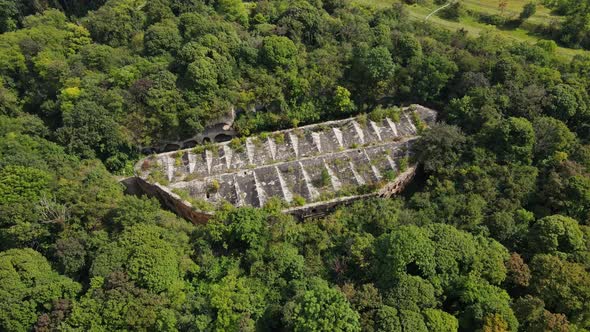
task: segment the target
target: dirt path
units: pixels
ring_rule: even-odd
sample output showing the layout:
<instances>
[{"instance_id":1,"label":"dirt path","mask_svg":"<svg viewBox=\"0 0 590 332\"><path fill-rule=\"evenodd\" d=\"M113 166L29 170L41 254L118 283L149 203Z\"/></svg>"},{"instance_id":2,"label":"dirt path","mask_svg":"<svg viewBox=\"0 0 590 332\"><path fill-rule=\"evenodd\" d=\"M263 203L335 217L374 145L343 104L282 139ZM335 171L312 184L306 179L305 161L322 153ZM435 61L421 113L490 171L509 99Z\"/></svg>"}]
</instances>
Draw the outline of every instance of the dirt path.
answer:
<instances>
[{"instance_id":1,"label":"dirt path","mask_svg":"<svg viewBox=\"0 0 590 332\"><path fill-rule=\"evenodd\" d=\"M453 1L450 1L446 4L436 9L432 12L426 16L425 21L426 21L433 15L437 12L457 2L457 0Z\"/></svg>"}]
</instances>

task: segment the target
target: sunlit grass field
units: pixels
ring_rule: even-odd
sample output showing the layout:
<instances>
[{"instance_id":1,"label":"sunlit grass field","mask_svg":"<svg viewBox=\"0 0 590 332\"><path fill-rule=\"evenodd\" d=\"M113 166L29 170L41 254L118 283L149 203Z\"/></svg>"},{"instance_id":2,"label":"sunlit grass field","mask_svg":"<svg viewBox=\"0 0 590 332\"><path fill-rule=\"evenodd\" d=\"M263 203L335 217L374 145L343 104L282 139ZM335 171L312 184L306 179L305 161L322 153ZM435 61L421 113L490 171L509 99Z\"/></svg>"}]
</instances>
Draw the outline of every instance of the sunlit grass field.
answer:
<instances>
[{"instance_id":1,"label":"sunlit grass field","mask_svg":"<svg viewBox=\"0 0 590 332\"><path fill-rule=\"evenodd\" d=\"M521 42L528 42L533 44L544 39L525 28L536 25L556 23L563 19L562 17L553 15L549 9L537 4L537 9L535 14L527 20L526 24L522 27L511 29L500 29L494 26L479 22L471 16L466 15L457 21L447 20L435 15L431 16L428 21L441 27L454 31L462 28L471 34L477 35L484 31L491 30L506 38ZM503 15L508 18L517 19L523 7L531 0L507 0L507 6L502 10L499 6L499 0L461 0L462 5L466 10L478 13ZM416 20L424 20L426 16L440 5L428 4L430 5L406 5L411 17ZM590 54L590 52L562 47L558 47L556 50L557 55L567 61L577 54ZM371 7L380 8L391 6L396 0L353 0L357 3Z\"/></svg>"}]
</instances>

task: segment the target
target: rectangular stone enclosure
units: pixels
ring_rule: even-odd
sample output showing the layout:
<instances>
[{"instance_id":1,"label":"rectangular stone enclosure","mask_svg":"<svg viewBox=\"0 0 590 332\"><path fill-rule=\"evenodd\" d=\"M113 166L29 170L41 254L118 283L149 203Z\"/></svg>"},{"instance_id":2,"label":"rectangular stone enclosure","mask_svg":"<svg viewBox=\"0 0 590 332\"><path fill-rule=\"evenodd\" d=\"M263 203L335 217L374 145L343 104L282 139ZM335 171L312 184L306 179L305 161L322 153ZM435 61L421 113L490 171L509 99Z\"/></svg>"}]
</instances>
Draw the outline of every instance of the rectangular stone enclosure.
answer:
<instances>
[{"instance_id":1,"label":"rectangular stone enclosure","mask_svg":"<svg viewBox=\"0 0 590 332\"><path fill-rule=\"evenodd\" d=\"M363 116L327 122L245 138L235 139L230 142L214 144L150 156L138 162L136 169L137 178L144 192L160 198L162 202L183 216L196 222L202 222L211 214L217 204L224 202L237 206L263 207L269 200L280 200L285 208L285 212L310 214L335 205L368 195L392 195L400 191L413 175L415 167L409 163L413 144L419 136L419 132L436 121L437 112L419 105L413 105L402 109L390 117Z\"/></svg>"}]
</instances>

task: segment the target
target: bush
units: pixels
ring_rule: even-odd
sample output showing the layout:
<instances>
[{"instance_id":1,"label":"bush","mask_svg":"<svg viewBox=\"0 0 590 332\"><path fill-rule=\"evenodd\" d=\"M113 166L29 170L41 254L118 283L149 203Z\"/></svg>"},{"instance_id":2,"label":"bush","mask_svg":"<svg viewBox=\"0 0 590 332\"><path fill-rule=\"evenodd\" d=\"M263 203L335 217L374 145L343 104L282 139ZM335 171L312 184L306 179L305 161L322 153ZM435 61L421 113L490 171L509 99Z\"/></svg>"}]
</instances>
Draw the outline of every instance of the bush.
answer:
<instances>
[{"instance_id":1,"label":"bush","mask_svg":"<svg viewBox=\"0 0 590 332\"><path fill-rule=\"evenodd\" d=\"M530 2L524 6L522 11L520 14L519 19L524 21L532 16L536 13L536 5L534 2Z\"/></svg>"},{"instance_id":2,"label":"bush","mask_svg":"<svg viewBox=\"0 0 590 332\"><path fill-rule=\"evenodd\" d=\"M321 173L320 181L320 185L321 187L325 187L329 185L331 182L331 177L329 173L326 169L323 169Z\"/></svg>"},{"instance_id":3,"label":"bush","mask_svg":"<svg viewBox=\"0 0 590 332\"><path fill-rule=\"evenodd\" d=\"M368 118L372 121L377 122L383 121L385 118L389 118L393 121L395 122L399 122L400 118L401 109L398 107L383 108L379 106L372 111L368 114Z\"/></svg>"},{"instance_id":4,"label":"bush","mask_svg":"<svg viewBox=\"0 0 590 332\"><path fill-rule=\"evenodd\" d=\"M502 26L506 24L506 18L500 15L492 14L493 15L481 14L478 19L480 22L496 26Z\"/></svg>"},{"instance_id":5,"label":"bush","mask_svg":"<svg viewBox=\"0 0 590 332\"><path fill-rule=\"evenodd\" d=\"M457 2L441 10L439 16L446 19L451 20L457 20L464 14L464 10L459 2Z\"/></svg>"},{"instance_id":6,"label":"bush","mask_svg":"<svg viewBox=\"0 0 590 332\"><path fill-rule=\"evenodd\" d=\"M295 195L293 198L293 200L292 204L295 206L303 206L307 203L305 198L299 195Z\"/></svg>"}]
</instances>

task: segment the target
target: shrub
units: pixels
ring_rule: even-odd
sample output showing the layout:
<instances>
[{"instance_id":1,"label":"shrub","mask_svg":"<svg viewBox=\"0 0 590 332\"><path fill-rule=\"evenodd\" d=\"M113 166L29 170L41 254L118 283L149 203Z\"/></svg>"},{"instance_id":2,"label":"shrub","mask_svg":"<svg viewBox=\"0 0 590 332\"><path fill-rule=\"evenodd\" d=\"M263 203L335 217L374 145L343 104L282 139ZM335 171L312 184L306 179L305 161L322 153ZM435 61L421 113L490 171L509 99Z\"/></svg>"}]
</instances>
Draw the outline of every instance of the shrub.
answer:
<instances>
[{"instance_id":1,"label":"shrub","mask_svg":"<svg viewBox=\"0 0 590 332\"><path fill-rule=\"evenodd\" d=\"M294 195L292 205L297 206L303 206L307 203L305 198L299 195Z\"/></svg>"}]
</instances>

